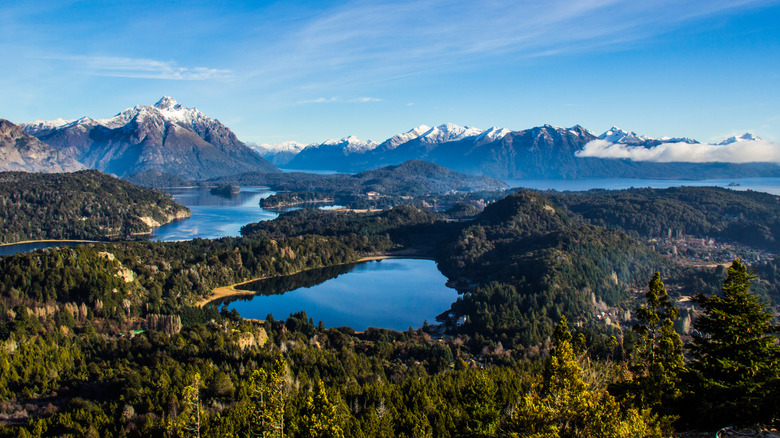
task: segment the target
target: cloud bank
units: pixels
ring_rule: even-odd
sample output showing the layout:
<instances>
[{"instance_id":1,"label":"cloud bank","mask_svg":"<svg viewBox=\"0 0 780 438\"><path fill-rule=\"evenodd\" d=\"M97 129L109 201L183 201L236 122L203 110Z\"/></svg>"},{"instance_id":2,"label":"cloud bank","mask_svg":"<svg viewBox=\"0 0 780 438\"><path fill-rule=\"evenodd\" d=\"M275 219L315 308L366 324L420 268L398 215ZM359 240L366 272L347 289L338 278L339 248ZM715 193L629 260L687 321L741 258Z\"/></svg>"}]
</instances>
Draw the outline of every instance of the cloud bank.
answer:
<instances>
[{"instance_id":1,"label":"cloud bank","mask_svg":"<svg viewBox=\"0 0 780 438\"><path fill-rule=\"evenodd\" d=\"M780 144L761 139L749 141L738 141L728 144L682 143L663 143L656 146L650 147L613 143L600 139L589 142L579 151L574 154L578 157L586 157L624 159L635 161L658 162L683 162L702 163L717 162L738 163L765 162L780 163Z\"/></svg>"}]
</instances>

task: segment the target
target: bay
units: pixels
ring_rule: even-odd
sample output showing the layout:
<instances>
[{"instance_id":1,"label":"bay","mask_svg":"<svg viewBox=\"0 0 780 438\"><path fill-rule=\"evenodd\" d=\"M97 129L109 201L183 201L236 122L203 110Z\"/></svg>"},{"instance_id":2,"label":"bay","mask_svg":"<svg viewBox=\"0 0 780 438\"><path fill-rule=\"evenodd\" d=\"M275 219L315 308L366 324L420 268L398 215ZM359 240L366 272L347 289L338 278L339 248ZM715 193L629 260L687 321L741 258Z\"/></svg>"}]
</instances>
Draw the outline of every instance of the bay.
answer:
<instances>
[{"instance_id":1,"label":"bay","mask_svg":"<svg viewBox=\"0 0 780 438\"><path fill-rule=\"evenodd\" d=\"M539 190L574 191L583 191L593 189L600 189L619 190L631 188L664 188L685 186L708 187L722 187L737 190L751 190L764 192L780 196L780 178L770 177L762 177L760 178L742 178L695 180L638 179L624 178L601 178L579 179L504 179L503 181L512 187L521 187Z\"/></svg>"},{"instance_id":2,"label":"bay","mask_svg":"<svg viewBox=\"0 0 780 438\"><path fill-rule=\"evenodd\" d=\"M304 310L316 325L321 320L326 327L348 326L360 331L373 327L401 330L421 327L425 321L433 324L437 315L449 309L458 296L456 290L446 286L447 278L438 270L435 261L422 259L386 259L382 260L312 270L293 275L262 280L242 285L240 289L256 291L257 295L232 297L217 304L225 304L229 310L236 309L243 318L265 319L269 313L276 319L286 319L289 315Z\"/></svg>"},{"instance_id":3,"label":"bay","mask_svg":"<svg viewBox=\"0 0 780 438\"><path fill-rule=\"evenodd\" d=\"M227 197L211 194L209 188L193 188L171 189L166 190L173 196L175 201L188 207L191 211L191 217L163 225L153 230L152 240L163 241L179 241L200 238L212 239L230 236L235 237L240 236L240 228L249 223L273 219L278 216L278 212L264 209L258 205L260 200L276 193L265 187L240 187L241 191L235 197Z\"/></svg>"}]
</instances>

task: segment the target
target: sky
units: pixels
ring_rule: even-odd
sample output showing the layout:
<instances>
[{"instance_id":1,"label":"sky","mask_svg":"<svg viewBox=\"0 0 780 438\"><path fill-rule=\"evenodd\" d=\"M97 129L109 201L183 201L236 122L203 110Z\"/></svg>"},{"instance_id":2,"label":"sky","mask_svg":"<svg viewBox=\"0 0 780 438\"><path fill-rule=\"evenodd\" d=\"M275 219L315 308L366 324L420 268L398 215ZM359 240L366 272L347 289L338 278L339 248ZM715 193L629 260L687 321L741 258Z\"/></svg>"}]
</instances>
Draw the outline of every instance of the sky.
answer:
<instances>
[{"instance_id":1,"label":"sky","mask_svg":"<svg viewBox=\"0 0 780 438\"><path fill-rule=\"evenodd\" d=\"M689 137L712 143L747 131L776 144L780 137L780 1L744 0L636 0L459 1L455 0L258 2L179 1L5 1L0 6L0 47L4 60L0 69L0 117L16 123L51 119L106 118L134 105L150 105L169 95L186 107L194 107L230 127L244 142L265 143L295 141L307 144L352 135L364 140L381 141L422 124L433 126L448 122L485 129L492 126L520 130L546 124L568 127L578 124L598 134L614 126L651 137Z\"/></svg>"}]
</instances>

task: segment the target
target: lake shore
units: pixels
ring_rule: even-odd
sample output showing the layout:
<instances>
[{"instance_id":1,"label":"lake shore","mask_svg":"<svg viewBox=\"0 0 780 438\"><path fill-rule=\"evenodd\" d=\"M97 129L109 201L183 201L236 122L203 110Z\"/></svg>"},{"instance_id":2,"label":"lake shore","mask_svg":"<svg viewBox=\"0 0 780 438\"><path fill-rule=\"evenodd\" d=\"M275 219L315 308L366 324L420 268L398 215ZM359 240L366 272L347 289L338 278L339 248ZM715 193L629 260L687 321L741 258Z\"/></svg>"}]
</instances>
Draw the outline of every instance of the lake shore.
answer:
<instances>
[{"instance_id":1,"label":"lake shore","mask_svg":"<svg viewBox=\"0 0 780 438\"><path fill-rule=\"evenodd\" d=\"M258 292L238 289L242 285L256 281L272 278L265 276L244 281L227 286L218 287L212 290L212 295L207 298L203 298L196 303L196 306L201 308L213 302L226 298L237 296L255 295ZM422 259L433 260L433 257L421 255L413 250L407 250L394 253L372 255L364 257L352 262L342 264L353 264L390 259ZM286 275L293 275L304 271L298 271ZM315 270L320 268L311 268Z\"/></svg>"},{"instance_id":2,"label":"lake shore","mask_svg":"<svg viewBox=\"0 0 780 438\"><path fill-rule=\"evenodd\" d=\"M28 240L9 243L4 243L0 244L0 248L1 247L16 245L28 244L45 243L103 243L102 241L90 240L66 239L43 239L39 240Z\"/></svg>"}]
</instances>

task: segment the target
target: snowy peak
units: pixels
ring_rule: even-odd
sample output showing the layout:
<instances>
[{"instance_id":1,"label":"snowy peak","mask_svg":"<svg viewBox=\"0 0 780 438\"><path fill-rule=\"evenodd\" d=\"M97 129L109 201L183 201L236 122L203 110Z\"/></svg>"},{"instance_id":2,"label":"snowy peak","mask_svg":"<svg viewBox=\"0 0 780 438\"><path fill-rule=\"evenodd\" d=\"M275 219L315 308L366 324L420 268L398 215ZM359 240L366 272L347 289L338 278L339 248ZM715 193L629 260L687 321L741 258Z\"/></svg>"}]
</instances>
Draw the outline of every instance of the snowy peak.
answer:
<instances>
[{"instance_id":1,"label":"snowy peak","mask_svg":"<svg viewBox=\"0 0 780 438\"><path fill-rule=\"evenodd\" d=\"M26 132L30 134L41 133L50 131L56 129L74 122L73 120L65 120L61 118L56 119L47 121L41 120L37 120L30 122L19 124L20 127Z\"/></svg>"},{"instance_id":2,"label":"snowy peak","mask_svg":"<svg viewBox=\"0 0 780 438\"><path fill-rule=\"evenodd\" d=\"M154 107L163 110L178 110L183 108L181 104L179 104L176 100L171 97L167 96L163 96L159 101L154 104Z\"/></svg>"},{"instance_id":3,"label":"snowy peak","mask_svg":"<svg viewBox=\"0 0 780 438\"><path fill-rule=\"evenodd\" d=\"M628 144L640 144L650 140L648 137L638 135L634 132L627 132L615 126L614 126L597 138L613 143Z\"/></svg>"},{"instance_id":4,"label":"snowy peak","mask_svg":"<svg viewBox=\"0 0 780 438\"><path fill-rule=\"evenodd\" d=\"M762 139L750 133L746 133L740 136L733 136L721 142L717 143L717 145L726 145L741 142L754 141L758 141Z\"/></svg>"},{"instance_id":5,"label":"snowy peak","mask_svg":"<svg viewBox=\"0 0 780 438\"><path fill-rule=\"evenodd\" d=\"M383 141L383 145L387 150L391 150L402 144L415 139L419 137L427 132L431 130L431 127L424 125L420 125L405 133L397 134L384 142Z\"/></svg>"},{"instance_id":6,"label":"snowy peak","mask_svg":"<svg viewBox=\"0 0 780 438\"><path fill-rule=\"evenodd\" d=\"M377 147L379 144L370 140L364 141L354 136L348 136L340 140L330 139L319 145L311 145L314 147L326 146L343 148L346 151L351 153L353 152L362 153L373 149Z\"/></svg>"},{"instance_id":7,"label":"snowy peak","mask_svg":"<svg viewBox=\"0 0 780 438\"><path fill-rule=\"evenodd\" d=\"M466 126L464 127L451 123L446 123L432 128L419 137L420 139L429 143L440 143L458 140L468 137L476 136L482 133L483 131L479 129Z\"/></svg>"},{"instance_id":8,"label":"snowy peak","mask_svg":"<svg viewBox=\"0 0 780 438\"><path fill-rule=\"evenodd\" d=\"M262 144L256 145L252 144L248 146L262 154L265 153L276 154L274 153L286 152L297 153L304 149L307 145L298 142L292 141L283 142L268 144Z\"/></svg>"},{"instance_id":9,"label":"snowy peak","mask_svg":"<svg viewBox=\"0 0 780 438\"><path fill-rule=\"evenodd\" d=\"M139 105L124 110L112 117L103 119L95 119L88 117L83 117L74 121L68 121L60 118L49 121L37 121L21 124L24 130L30 134L39 135L64 127L89 128L98 125L111 129L123 127L133 120L143 121L149 118L153 119L160 118L164 121L190 127L198 123L216 123L195 108L185 108L174 99L165 95L152 106Z\"/></svg>"},{"instance_id":10,"label":"snowy peak","mask_svg":"<svg viewBox=\"0 0 780 438\"><path fill-rule=\"evenodd\" d=\"M513 131L505 128L492 127L479 134L475 141L478 144L482 144L498 140L502 138Z\"/></svg>"}]
</instances>

